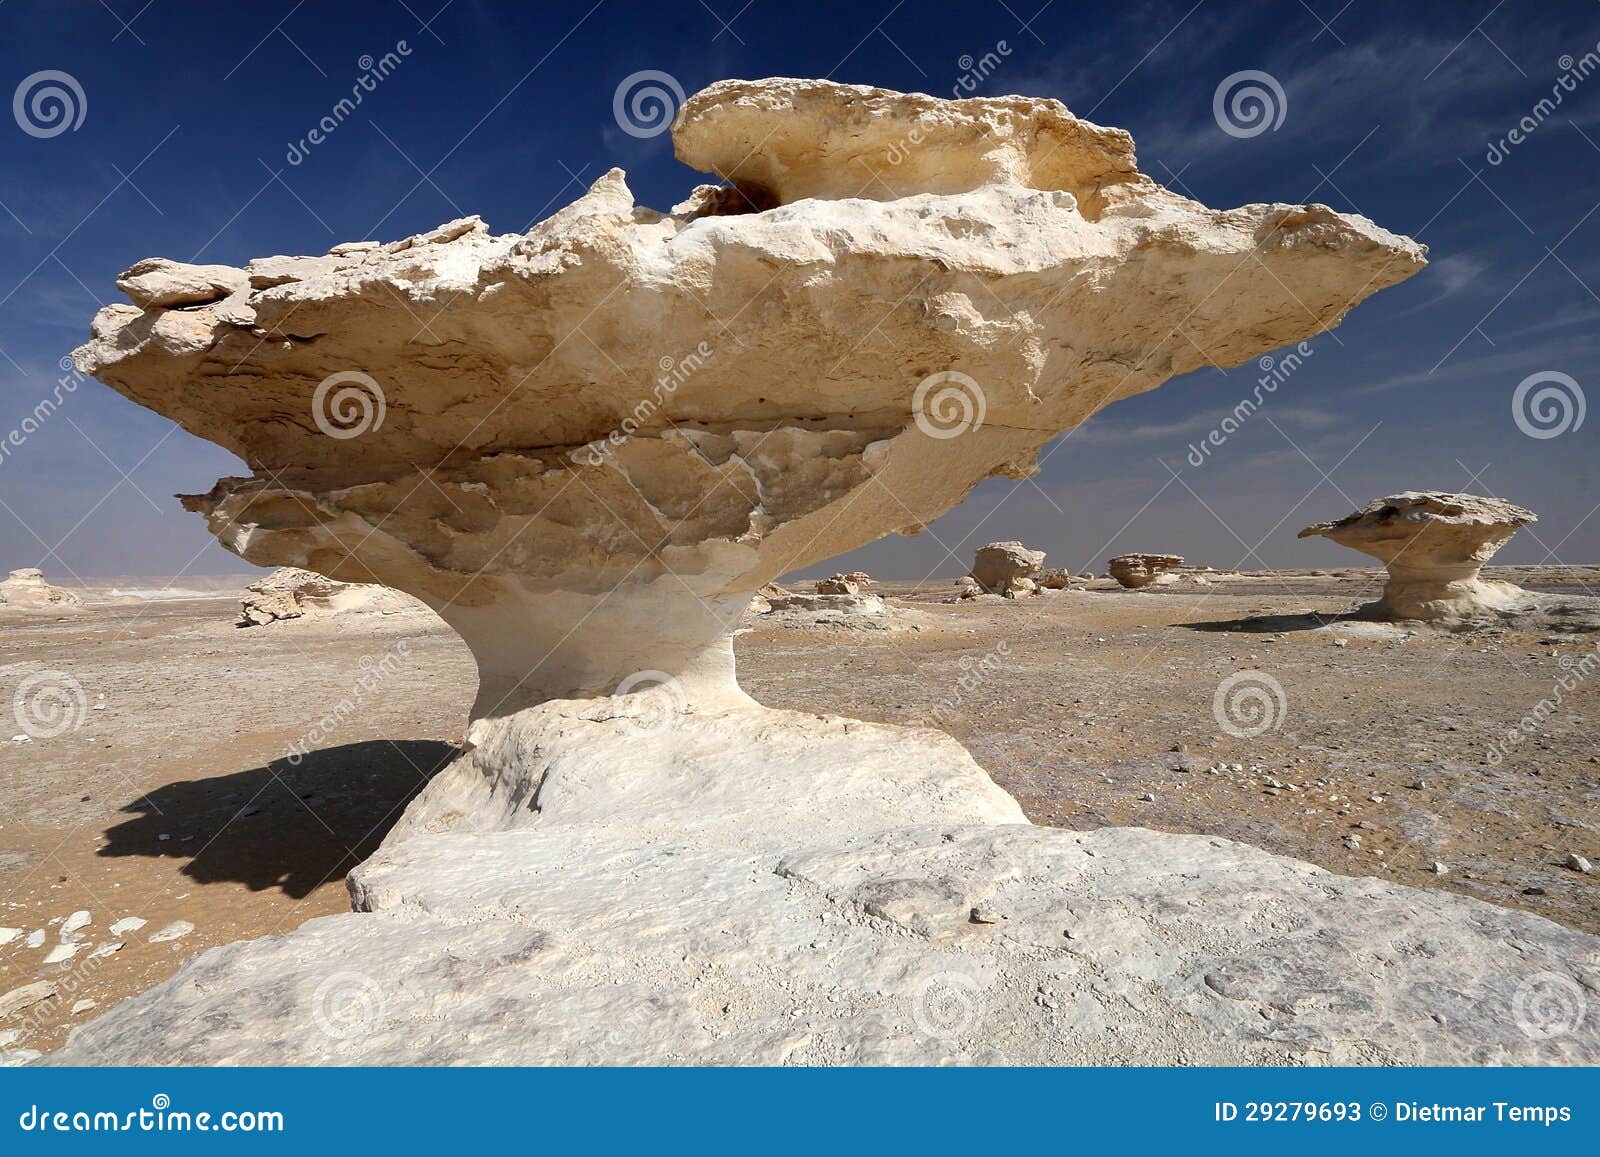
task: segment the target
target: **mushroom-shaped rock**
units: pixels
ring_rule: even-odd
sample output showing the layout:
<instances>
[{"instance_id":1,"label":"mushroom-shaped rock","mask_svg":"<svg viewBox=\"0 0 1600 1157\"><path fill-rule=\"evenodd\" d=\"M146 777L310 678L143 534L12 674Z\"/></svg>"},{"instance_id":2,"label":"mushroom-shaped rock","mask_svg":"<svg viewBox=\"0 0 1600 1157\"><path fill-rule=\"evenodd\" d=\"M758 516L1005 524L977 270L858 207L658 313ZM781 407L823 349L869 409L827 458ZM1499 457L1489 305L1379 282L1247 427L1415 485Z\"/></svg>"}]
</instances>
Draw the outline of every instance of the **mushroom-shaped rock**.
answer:
<instances>
[{"instance_id":1,"label":"mushroom-shaped rock","mask_svg":"<svg viewBox=\"0 0 1600 1157\"><path fill-rule=\"evenodd\" d=\"M1513 1024L1510 994L1532 967L1569 976L1600 942L1518 913L1369 880L1328 887L1323 872L1222 841L1138 831L1066 832L1029 826L1018 804L944 733L757 707L734 682L732 636L753 594L775 579L894 532L915 533L991 476L1027 477L1042 446L1110 404L1201 366L1232 366L1332 327L1359 301L1422 267L1418 244L1317 204L1208 209L1140 175L1127 134L1076 119L1059 102L1011 97L952 101L810 80L720 84L686 101L673 128L680 155L735 182L665 215L636 204L619 170L527 233L496 236L472 218L400 242L252 262L225 298L166 307L145 287L100 313L78 363L122 393L239 455L253 472L185 500L242 557L414 593L463 635L480 669L467 751L422 790L350 887L361 914L315 920L287 935L199 955L172 981L84 1026L53 1062L147 1060L154 1040L173 1060L529 1063L953 1059L1268 1062L1302 1049L1317 1059L1595 1063L1594 1033L1535 1042ZM389 1015L353 1038L304 1031L306 993L327 990L330 965L371 979ZM903 1027L948 975L982 976L981 1018L952 1039ZM1066 1000L1092 1006L1091 983L1146 1000L1111 1027L1036 1015L1039 984L1071 985ZM736 1012L708 1027L696 988L708 976L740 978ZM956 710L1007 658L967 656L940 712ZM1090 921L1091 969L1061 970L1063 915ZM448 958L454 962L446 1004L391 983ZM1378 975L1348 968L1352 938L1398 963ZM1465 1016L1436 1019L1436 991L1481 993ZM1022 588L1043 558L1021 547L999 587ZM600 957L625 965L626 984L594 985ZM969 919L977 903L1009 914L1004 932ZM1206 909L1203 921L1154 919L1177 904ZM1421 941L1468 945L1460 954L1403 951ZM1266 935L1247 917L1265 906L1284 915Z\"/></svg>"},{"instance_id":2,"label":"mushroom-shaped rock","mask_svg":"<svg viewBox=\"0 0 1600 1157\"><path fill-rule=\"evenodd\" d=\"M1336 520L1303 528L1298 537L1320 536L1382 560L1389 574L1382 598L1365 612L1384 618L1445 622L1465 622L1518 608L1528 601L1529 594L1514 584L1480 577L1481 567L1522 527L1538 520L1533 512L1503 500L1467 494L1431 491L1406 492L1375 500L1361 510Z\"/></svg>"},{"instance_id":3,"label":"mushroom-shaped rock","mask_svg":"<svg viewBox=\"0 0 1600 1157\"><path fill-rule=\"evenodd\" d=\"M1143 553L1128 553L1109 558L1108 564L1108 574L1125 588L1138 589L1164 581L1173 581L1172 577L1184 565L1183 556L1165 554Z\"/></svg>"},{"instance_id":4,"label":"mushroom-shaped rock","mask_svg":"<svg viewBox=\"0 0 1600 1157\"><path fill-rule=\"evenodd\" d=\"M1040 572L1046 556L1044 552L1031 550L1016 541L991 542L976 551L970 576L985 592L1011 597L1030 594L1036 589L1032 576Z\"/></svg>"},{"instance_id":5,"label":"mushroom-shaped rock","mask_svg":"<svg viewBox=\"0 0 1600 1157\"><path fill-rule=\"evenodd\" d=\"M69 609L81 607L84 601L76 592L47 584L40 568L19 568L11 571L6 579L0 582L0 606L33 609Z\"/></svg>"},{"instance_id":6,"label":"mushroom-shaped rock","mask_svg":"<svg viewBox=\"0 0 1600 1157\"><path fill-rule=\"evenodd\" d=\"M637 205L619 169L527 234L494 235L475 217L377 248L342 246L323 256L262 258L231 277L140 263L127 279L134 304L104 308L77 362L116 390L243 457L254 472L185 499L227 546L256 564L301 566L344 582L378 582L422 598L466 639L480 668L475 719L557 698L608 695L643 670L671 676L686 706L749 705L733 679L732 633L753 592L780 575L938 517L987 476L1029 474L1041 445L1106 405L1203 365L1232 365L1334 326L1360 299L1421 269L1423 248L1364 219L1319 206L1255 205L1215 212L1138 174L1127 134L1077 120L1057 101L1010 97L953 101L819 81L774 80L718 84L685 103L672 131L689 163L770 189L766 211L662 214ZM877 156L878 142L927 132L913 162L873 183L842 160ZM924 380L943 373L971 393L970 419L942 427L952 407L929 405ZM157 275L230 295L166 309L146 280Z\"/></svg>"}]
</instances>

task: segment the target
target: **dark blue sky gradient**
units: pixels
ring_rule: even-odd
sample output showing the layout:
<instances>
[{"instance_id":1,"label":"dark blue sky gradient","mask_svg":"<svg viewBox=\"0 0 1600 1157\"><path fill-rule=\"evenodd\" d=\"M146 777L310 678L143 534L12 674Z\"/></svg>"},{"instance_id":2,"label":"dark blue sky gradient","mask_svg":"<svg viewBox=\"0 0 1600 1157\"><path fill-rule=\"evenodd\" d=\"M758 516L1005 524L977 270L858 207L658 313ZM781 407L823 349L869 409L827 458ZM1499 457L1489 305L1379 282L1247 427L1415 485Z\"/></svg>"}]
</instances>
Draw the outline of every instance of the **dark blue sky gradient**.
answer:
<instances>
[{"instance_id":1,"label":"dark blue sky gradient","mask_svg":"<svg viewBox=\"0 0 1600 1157\"><path fill-rule=\"evenodd\" d=\"M323 252L339 240L399 238L471 212L507 233L550 214L613 164L624 168L639 201L666 209L702 178L674 160L668 135L639 140L617 129L611 99L621 79L644 68L669 72L689 92L724 77L812 76L948 95L970 57L1002 57L977 93L1055 96L1080 116L1132 131L1144 171L1211 206L1318 200L1427 242L1431 268L1357 309L1202 467L1188 453L1256 383L1256 368L1200 372L1114 406L1053 448L1033 482L990 481L918 539L881 541L845 560L888 577L958 574L988 539L1021 538L1077 570L1125 548L1176 551L1216 567L1355 564L1360 558L1321 540L1295 541L1298 528L1400 488L1468 488L1530 505L1542 518L1503 552L1503 561L1600 562L1600 413L1556 438L1530 438L1513 421L1511 394L1530 373L1562 371L1600 405L1595 322L1600 316L1600 71L1577 81L1550 115L1533 112L1564 72L1600 49L1600 4L1477 0L1406 4L1359 0L1082 4L1021 0L924 3L737 0L499 4L426 0L333 3L0 2L0 80L6 93L41 69L71 73L87 97L82 127L42 140L0 117L0 439L54 391L59 365L125 268L147 255L239 264L258 254ZM168 496L243 470L233 458L89 381L0 461L0 566L41 565L54 575L219 573L245 570ZM1281 127L1245 140L1221 132L1211 106L1219 81L1245 68L1270 72L1288 98ZM294 166L285 154L355 83L363 56L380 57L404 40L411 53L346 122ZM1489 149L1528 115L1538 123L1494 165Z\"/></svg>"}]
</instances>

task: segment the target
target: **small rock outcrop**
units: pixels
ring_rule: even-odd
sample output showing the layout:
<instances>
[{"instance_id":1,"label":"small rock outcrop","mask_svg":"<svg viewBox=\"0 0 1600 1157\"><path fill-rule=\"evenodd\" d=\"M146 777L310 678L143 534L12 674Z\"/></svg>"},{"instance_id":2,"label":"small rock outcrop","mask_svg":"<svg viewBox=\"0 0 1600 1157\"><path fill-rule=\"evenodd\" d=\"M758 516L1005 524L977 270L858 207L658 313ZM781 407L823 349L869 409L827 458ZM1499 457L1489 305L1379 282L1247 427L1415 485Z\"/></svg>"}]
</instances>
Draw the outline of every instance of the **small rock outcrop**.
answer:
<instances>
[{"instance_id":1,"label":"small rock outcrop","mask_svg":"<svg viewBox=\"0 0 1600 1157\"><path fill-rule=\"evenodd\" d=\"M1063 568L1044 568L1035 580L1039 589L1060 590L1080 588L1086 585L1088 579Z\"/></svg>"},{"instance_id":2,"label":"small rock outcrop","mask_svg":"<svg viewBox=\"0 0 1600 1157\"><path fill-rule=\"evenodd\" d=\"M1538 520L1533 512L1499 499L1455 492L1405 492L1376 500L1344 518L1306 527L1298 537L1320 536L1384 561L1389 576L1381 600L1362 609L1369 617L1460 624L1526 608L1533 596L1514 584L1481 578L1480 568L1522 527Z\"/></svg>"},{"instance_id":3,"label":"small rock outcrop","mask_svg":"<svg viewBox=\"0 0 1600 1157\"><path fill-rule=\"evenodd\" d=\"M1035 590L1034 576L1041 571L1046 555L1041 551L1030 550L1017 541L991 542L976 551L970 576L984 592L1014 598L1033 594Z\"/></svg>"},{"instance_id":4,"label":"small rock outcrop","mask_svg":"<svg viewBox=\"0 0 1600 1157\"><path fill-rule=\"evenodd\" d=\"M75 592L48 584L40 568L22 568L10 571L8 578L0 582L0 608L45 609L55 610L81 608L83 599Z\"/></svg>"},{"instance_id":5,"label":"small rock outcrop","mask_svg":"<svg viewBox=\"0 0 1600 1157\"><path fill-rule=\"evenodd\" d=\"M1162 582L1175 581L1177 573L1185 562L1182 556L1166 554L1142 553L1129 553L1116 556L1108 560L1108 574L1126 589L1139 589Z\"/></svg>"},{"instance_id":6,"label":"small rock outcrop","mask_svg":"<svg viewBox=\"0 0 1600 1157\"><path fill-rule=\"evenodd\" d=\"M283 567L263 579L248 585L237 626L246 627L311 616L374 614L424 613L427 609L415 599L377 584L357 584L337 582L322 575L295 567Z\"/></svg>"},{"instance_id":7,"label":"small rock outcrop","mask_svg":"<svg viewBox=\"0 0 1600 1157\"><path fill-rule=\"evenodd\" d=\"M875 584L865 572L858 571L846 573L839 573L822 580L817 581L815 585L815 593L823 595L855 595L863 591L869 586Z\"/></svg>"}]
</instances>

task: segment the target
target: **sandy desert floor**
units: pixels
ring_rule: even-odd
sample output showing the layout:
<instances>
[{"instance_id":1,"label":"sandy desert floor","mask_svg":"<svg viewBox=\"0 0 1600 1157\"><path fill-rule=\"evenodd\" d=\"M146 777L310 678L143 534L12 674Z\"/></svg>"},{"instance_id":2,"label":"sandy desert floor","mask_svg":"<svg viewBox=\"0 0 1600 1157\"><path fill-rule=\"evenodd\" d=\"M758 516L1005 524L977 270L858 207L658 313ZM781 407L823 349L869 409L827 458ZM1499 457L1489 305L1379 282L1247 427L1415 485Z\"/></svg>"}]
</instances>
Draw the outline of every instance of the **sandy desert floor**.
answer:
<instances>
[{"instance_id":1,"label":"sandy desert floor","mask_svg":"<svg viewBox=\"0 0 1600 1157\"><path fill-rule=\"evenodd\" d=\"M1551 694L1554 681L1594 648L1596 637L1410 632L1342 624L1316 631L1305 614L1340 615L1379 590L1375 573L1281 574L1136 592L1098 589L945 605L951 583L885 584L898 630L813 628L752 619L737 641L741 683L763 703L889 722L939 720L1040 823L1076 828L1123 825L1224 835L1353 875L1380 875L1417 887L1443 887L1600 933L1600 877L1564 866L1574 852L1600 865L1600 674L1583 681L1500 763L1489 760L1490 744ZM84 691L83 725L53 738L0 743L0 927L21 929L0 951L0 994L38 979L55 980L59 995L0 1022L0 1047L54 1048L72 1026L169 976L186 956L204 947L279 932L347 907L342 875L369 852L462 733L475 679L468 652L444 626L404 615L235 629L236 597L94 606L70 616L0 615L0 690L37 671L67 672ZM1271 674L1285 696L1273 728L1248 739L1225 734L1212 712L1218 682L1245 669ZM92 914L75 956L46 966L64 919L79 909ZM1600 571L1532 575L1532 589L1600 590ZM195 927L177 939L149 939L177 920ZM108 926L128 916L148 923L117 938ZM286 756L297 743L311 751L297 763Z\"/></svg>"}]
</instances>

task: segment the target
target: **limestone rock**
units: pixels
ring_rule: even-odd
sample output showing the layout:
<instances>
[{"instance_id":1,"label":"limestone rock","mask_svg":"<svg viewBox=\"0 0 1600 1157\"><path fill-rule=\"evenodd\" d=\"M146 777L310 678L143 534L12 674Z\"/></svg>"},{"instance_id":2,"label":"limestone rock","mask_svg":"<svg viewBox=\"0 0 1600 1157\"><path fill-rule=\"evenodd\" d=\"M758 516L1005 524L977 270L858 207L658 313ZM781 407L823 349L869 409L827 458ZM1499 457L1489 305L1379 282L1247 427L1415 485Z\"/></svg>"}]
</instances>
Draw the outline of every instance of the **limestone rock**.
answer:
<instances>
[{"instance_id":1,"label":"limestone rock","mask_svg":"<svg viewBox=\"0 0 1600 1157\"><path fill-rule=\"evenodd\" d=\"M1046 568L1041 571L1035 581L1040 589L1055 590L1066 590L1084 587L1088 580L1063 568Z\"/></svg>"},{"instance_id":2,"label":"limestone rock","mask_svg":"<svg viewBox=\"0 0 1600 1157\"><path fill-rule=\"evenodd\" d=\"M426 607L416 600L377 584L353 584L338 582L300 568L284 567L247 587L247 596L242 600L239 626L246 627L308 616L315 617L336 615L426 613Z\"/></svg>"},{"instance_id":3,"label":"limestone rock","mask_svg":"<svg viewBox=\"0 0 1600 1157\"><path fill-rule=\"evenodd\" d=\"M1371 502L1361 510L1334 521L1308 526L1298 537L1322 536L1382 560L1389 572L1382 600L1366 609L1378 617L1460 623L1527 605L1529 594L1513 584L1480 577L1481 567L1523 526L1538 520L1532 512L1499 499L1466 494L1431 492L1405 492Z\"/></svg>"},{"instance_id":4,"label":"limestone rock","mask_svg":"<svg viewBox=\"0 0 1600 1157\"><path fill-rule=\"evenodd\" d=\"M13 608L62 610L80 608L84 601L76 592L49 585L39 568L22 568L10 571L8 578L0 582L0 607Z\"/></svg>"},{"instance_id":5,"label":"limestone rock","mask_svg":"<svg viewBox=\"0 0 1600 1157\"><path fill-rule=\"evenodd\" d=\"M1222 839L1123 828L1081 832L1032 827L954 742L934 732L752 709L658 715L648 743L638 739L642 719L587 702L552 703L475 727L470 769L431 784L384 845L349 881L357 913L316 919L287 934L201 952L164 984L82 1026L44 1063L321 1064L1128 1064L1592 1064L1600 1060L1600 1006L1548 1007L1532 986L1591 992L1600 979L1600 939L1451 893L1346 877ZM1057 1011L1033 1001L1042 984L1054 991ZM1005 913L996 923L973 922L973 909Z\"/></svg>"},{"instance_id":6,"label":"limestone rock","mask_svg":"<svg viewBox=\"0 0 1600 1157\"><path fill-rule=\"evenodd\" d=\"M817 594L856 595L874 582L865 572L858 571L847 573L839 573L817 582L814 589Z\"/></svg>"},{"instance_id":7,"label":"limestone rock","mask_svg":"<svg viewBox=\"0 0 1600 1157\"><path fill-rule=\"evenodd\" d=\"M991 542L976 551L972 570L970 576L985 592L1010 597L1032 594L1035 586L1032 576L1041 571L1045 557L1045 552L1030 550L1017 541Z\"/></svg>"},{"instance_id":8,"label":"limestone rock","mask_svg":"<svg viewBox=\"0 0 1600 1157\"><path fill-rule=\"evenodd\" d=\"M1182 556L1163 554L1141 553L1129 553L1116 556L1108 560L1108 574L1126 589L1139 589L1163 581L1175 581L1177 570L1183 566L1184 560Z\"/></svg>"},{"instance_id":9,"label":"limestone rock","mask_svg":"<svg viewBox=\"0 0 1600 1157\"><path fill-rule=\"evenodd\" d=\"M1511 987L1535 966L1570 977L1600 941L1458 897L1351 880L1224 842L1146 832L1038 830L956 743L940 733L759 708L733 679L732 631L762 585L892 532L915 533L990 476L1027 477L1043 444L1110 404L1204 365L1232 366L1335 325L1356 302L1422 267L1421 246L1318 204L1206 209L1139 174L1128 134L1078 120L1057 102L1014 97L951 101L819 81L776 80L717 84L686 102L673 128L680 157L733 182L732 192L700 189L668 215L637 205L620 170L526 233L495 236L475 217L391 244L256 261L233 277L143 263L129 274L134 304L103 309L77 362L123 394L240 455L253 472L185 500L243 558L408 591L439 611L474 651L481 677L467 752L426 787L350 887L360 914L321 918L283 936L201 952L165 984L79 1028L51 1062L168 1059L185 1063L710 1062L746 1063L1393 1060L1593 1061L1594 1033L1535 1040L1510 1024ZM1019 546L999 587L1027 590L1044 558ZM883 600L860 593L766 596L773 616L803 610L782 600ZM1031 996L1048 977L1072 1015L1048 1017ZM229 292L167 309L169 283Z\"/></svg>"},{"instance_id":10,"label":"limestone rock","mask_svg":"<svg viewBox=\"0 0 1600 1157\"><path fill-rule=\"evenodd\" d=\"M793 626L812 627L843 627L849 629L892 629L900 624L880 595L868 593L842 594L786 594L768 600L772 620Z\"/></svg>"},{"instance_id":11,"label":"limestone rock","mask_svg":"<svg viewBox=\"0 0 1600 1157\"><path fill-rule=\"evenodd\" d=\"M249 284L246 272L232 267L219 265L190 265L159 258L150 258L137 263L118 279L117 286L137 306L144 308L190 308L222 301Z\"/></svg>"},{"instance_id":12,"label":"limestone rock","mask_svg":"<svg viewBox=\"0 0 1600 1157\"><path fill-rule=\"evenodd\" d=\"M316 256L262 258L230 277L140 263L131 276L234 286L223 300L165 309L150 291L100 313L77 362L116 390L241 456L255 472L185 499L230 549L261 565L295 565L347 582L378 581L429 603L468 641L481 671L476 715L509 712L554 696L607 694L640 670L665 670L708 707L743 701L732 677L731 634L752 593L778 576L939 516L987 476L1026 476L1043 444L1105 406L1203 365L1235 365L1333 326L1361 299L1421 269L1424 249L1363 219L1316 205L1255 205L1215 212L1138 174L1128 134L1075 119L1058 101L1013 97L950 101L828 82L778 79L720 83L686 102L673 129L680 155L752 192L664 215L637 204L620 170L603 174L583 197L523 234L494 235L474 217L395 243ZM901 166L885 163L880 145L916 135Z\"/></svg>"}]
</instances>

